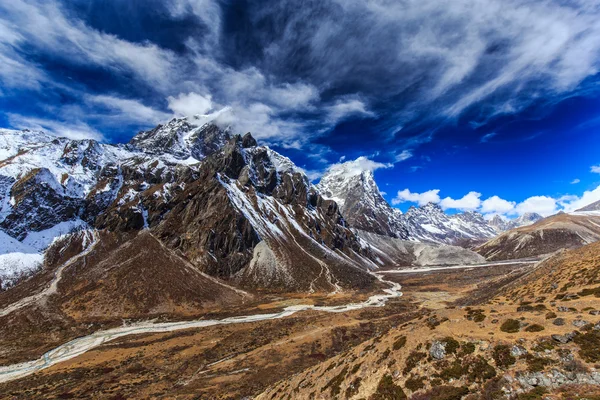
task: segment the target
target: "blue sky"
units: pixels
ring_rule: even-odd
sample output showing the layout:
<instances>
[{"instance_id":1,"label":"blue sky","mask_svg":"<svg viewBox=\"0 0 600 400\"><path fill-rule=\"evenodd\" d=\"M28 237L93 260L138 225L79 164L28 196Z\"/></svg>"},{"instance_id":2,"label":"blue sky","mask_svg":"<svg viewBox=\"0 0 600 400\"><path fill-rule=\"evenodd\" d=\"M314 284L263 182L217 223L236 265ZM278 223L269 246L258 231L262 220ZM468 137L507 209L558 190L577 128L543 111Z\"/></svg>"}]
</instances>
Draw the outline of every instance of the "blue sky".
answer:
<instances>
[{"instance_id":1,"label":"blue sky","mask_svg":"<svg viewBox=\"0 0 600 400\"><path fill-rule=\"evenodd\" d=\"M569 211L600 198L600 169L592 168L600 163L600 6L594 0L456 0L443 5L438 0L342 0L296 1L153 0L143 1L117 0L0 0L0 127L41 129L72 138L90 137L107 142L124 142L137 132L179 115L207 114L241 132L251 131L259 140L291 158L316 179L334 163L351 161L374 171L379 185L389 201L405 211L411 205L434 201L450 211L473 210L512 217L532 210L548 215L562 209Z\"/></svg>"}]
</instances>

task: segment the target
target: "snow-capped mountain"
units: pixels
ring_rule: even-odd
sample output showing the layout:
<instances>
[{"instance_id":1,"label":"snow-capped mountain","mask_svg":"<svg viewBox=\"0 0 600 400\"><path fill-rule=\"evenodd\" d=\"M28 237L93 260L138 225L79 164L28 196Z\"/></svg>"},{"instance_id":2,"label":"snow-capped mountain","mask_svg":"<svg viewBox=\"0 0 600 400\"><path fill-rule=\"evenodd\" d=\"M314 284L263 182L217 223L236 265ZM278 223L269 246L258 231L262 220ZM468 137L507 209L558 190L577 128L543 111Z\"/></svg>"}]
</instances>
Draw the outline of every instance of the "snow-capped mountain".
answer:
<instances>
[{"instance_id":1,"label":"snow-capped mountain","mask_svg":"<svg viewBox=\"0 0 600 400\"><path fill-rule=\"evenodd\" d=\"M540 214L534 213L528 212L530 213L525 213L517 218L510 220L498 215L494 216L491 220L488 221L488 224L495 228L498 233L517 228L531 225L544 218Z\"/></svg>"},{"instance_id":2,"label":"snow-capped mountain","mask_svg":"<svg viewBox=\"0 0 600 400\"><path fill-rule=\"evenodd\" d=\"M463 239L481 239L496 237L496 231L488 224L480 213L470 211L451 215L445 213L439 205L430 203L420 207L412 207L404 214L402 218L409 233L410 239L425 242L444 243L451 244Z\"/></svg>"},{"instance_id":3,"label":"snow-capped mountain","mask_svg":"<svg viewBox=\"0 0 600 400\"><path fill-rule=\"evenodd\" d=\"M401 211L391 207L383 197L374 179L373 171L366 171L355 168L353 161L333 166L322 178L316 188L326 197L335 201L339 205L341 213L352 227L369 232L403 239L407 239L408 235L401 219Z\"/></svg>"},{"instance_id":4,"label":"snow-capped mountain","mask_svg":"<svg viewBox=\"0 0 600 400\"><path fill-rule=\"evenodd\" d=\"M317 187L325 197L336 201L340 206L341 213L351 226L361 230L402 239L416 241L451 244L460 239L487 239L495 236L496 232L487 223L479 213L469 212L453 215L447 215L438 205L430 204L418 208L412 207L404 214L399 210L390 206L381 194L371 171L367 171L357 168L355 160L334 166L322 177Z\"/></svg>"},{"instance_id":5,"label":"snow-capped mountain","mask_svg":"<svg viewBox=\"0 0 600 400\"><path fill-rule=\"evenodd\" d=\"M373 283L375 279L364 270L375 267L341 216L335 202L323 199L300 168L287 158L264 146L259 146L251 135L231 135L229 131L209 122L199 126L186 119L174 119L149 131L138 133L127 145L109 145L90 140L72 140L56 137L40 132L1 130L0 135L0 228L9 238L33 251L32 262L21 270L29 272L39 267L42 252L59 237L74 230L97 229L115 234L119 241L128 240L130 232L150 231L168 248L184 254L199 270L242 285L284 289L336 291L344 286L363 286ZM19 276L12 269L11 276Z\"/></svg>"}]
</instances>

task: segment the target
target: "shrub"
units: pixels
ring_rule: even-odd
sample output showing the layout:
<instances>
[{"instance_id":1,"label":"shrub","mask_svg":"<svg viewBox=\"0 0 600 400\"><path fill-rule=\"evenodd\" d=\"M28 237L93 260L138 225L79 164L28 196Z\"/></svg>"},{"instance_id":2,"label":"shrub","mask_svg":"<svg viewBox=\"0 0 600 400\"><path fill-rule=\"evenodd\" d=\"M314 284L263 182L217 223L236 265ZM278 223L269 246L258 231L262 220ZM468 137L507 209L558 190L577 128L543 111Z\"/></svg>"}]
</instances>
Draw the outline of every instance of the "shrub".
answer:
<instances>
[{"instance_id":1,"label":"shrub","mask_svg":"<svg viewBox=\"0 0 600 400\"><path fill-rule=\"evenodd\" d=\"M376 363L379 364L381 364L384 360L388 358L391 352L391 350L390 349L386 349L382 354L379 359L378 359Z\"/></svg>"},{"instance_id":2,"label":"shrub","mask_svg":"<svg viewBox=\"0 0 600 400\"><path fill-rule=\"evenodd\" d=\"M554 312L551 311L547 313L545 317L547 319L553 319L557 317L557 314Z\"/></svg>"},{"instance_id":3,"label":"shrub","mask_svg":"<svg viewBox=\"0 0 600 400\"><path fill-rule=\"evenodd\" d=\"M547 350L552 350L556 347L555 346L553 342L547 339L545 339L540 341L531 349L534 351L539 352L543 352Z\"/></svg>"},{"instance_id":4,"label":"shrub","mask_svg":"<svg viewBox=\"0 0 600 400\"><path fill-rule=\"evenodd\" d=\"M588 362L600 362L600 332L596 331L586 332L586 333L575 336L573 340L580 347L579 354L581 358Z\"/></svg>"},{"instance_id":5,"label":"shrub","mask_svg":"<svg viewBox=\"0 0 600 400\"><path fill-rule=\"evenodd\" d=\"M545 394L546 394L546 389L543 387L539 386L534 389L526 393L523 393L518 396L518 400L539 400L543 399Z\"/></svg>"},{"instance_id":6,"label":"shrub","mask_svg":"<svg viewBox=\"0 0 600 400\"><path fill-rule=\"evenodd\" d=\"M520 328L520 322L517 320L511 319L507 319L509 320L504 321L500 328L501 331L509 333L514 333L519 332Z\"/></svg>"},{"instance_id":7,"label":"shrub","mask_svg":"<svg viewBox=\"0 0 600 400\"><path fill-rule=\"evenodd\" d=\"M527 332L539 332L545 330L544 326L537 324L533 324L525 328L526 333Z\"/></svg>"},{"instance_id":8,"label":"shrub","mask_svg":"<svg viewBox=\"0 0 600 400\"><path fill-rule=\"evenodd\" d=\"M525 357L528 367L528 371L531 372L540 372L544 370L546 366L552 364L552 361L548 359L532 356L534 355L528 354Z\"/></svg>"},{"instance_id":9,"label":"shrub","mask_svg":"<svg viewBox=\"0 0 600 400\"><path fill-rule=\"evenodd\" d=\"M475 322L482 322L484 321L486 317L482 309L474 309L476 310L471 309L467 309L466 319L471 320Z\"/></svg>"},{"instance_id":10,"label":"shrub","mask_svg":"<svg viewBox=\"0 0 600 400\"><path fill-rule=\"evenodd\" d=\"M464 396L468 394L469 392L468 388L464 387L442 386L437 386L424 393L411 396L411 400L460 400Z\"/></svg>"},{"instance_id":11,"label":"shrub","mask_svg":"<svg viewBox=\"0 0 600 400\"><path fill-rule=\"evenodd\" d=\"M340 392L341 391L340 387L344 380L345 376L347 372L347 367L345 367L341 372L330 380L321 390L322 392L328 389L330 389L332 397L336 397Z\"/></svg>"},{"instance_id":12,"label":"shrub","mask_svg":"<svg viewBox=\"0 0 600 400\"><path fill-rule=\"evenodd\" d=\"M423 352L412 351L409 355L406 360L406 366L403 371L406 376L413 369L417 366L419 362L427 356L427 354Z\"/></svg>"},{"instance_id":13,"label":"shrub","mask_svg":"<svg viewBox=\"0 0 600 400\"><path fill-rule=\"evenodd\" d=\"M455 354L456 352L460 347L460 345L458 341L451 337L447 337L442 340L445 344L445 350L447 354Z\"/></svg>"},{"instance_id":14,"label":"shrub","mask_svg":"<svg viewBox=\"0 0 600 400\"><path fill-rule=\"evenodd\" d=\"M508 345L497 345L493 350L493 357L498 367L508 367L515 364L516 360L514 356L512 356L510 348Z\"/></svg>"},{"instance_id":15,"label":"shrub","mask_svg":"<svg viewBox=\"0 0 600 400\"><path fill-rule=\"evenodd\" d=\"M381 379L379 383L376 391L371 398L373 400L403 400L408 399L402 388L394 384L392 377L389 375L384 375Z\"/></svg>"},{"instance_id":16,"label":"shrub","mask_svg":"<svg viewBox=\"0 0 600 400\"><path fill-rule=\"evenodd\" d=\"M406 336L401 336L394 342L392 347L394 351L396 351L404 347L407 341L407 340Z\"/></svg>"},{"instance_id":17,"label":"shrub","mask_svg":"<svg viewBox=\"0 0 600 400\"><path fill-rule=\"evenodd\" d=\"M580 296L588 296L593 295L596 297L600 297L600 287L595 287L597 288L584 289L577 294Z\"/></svg>"},{"instance_id":18,"label":"shrub","mask_svg":"<svg viewBox=\"0 0 600 400\"><path fill-rule=\"evenodd\" d=\"M425 387L424 383L425 379L424 377L412 377L408 379L407 379L405 383L405 387L413 392L414 392L421 389Z\"/></svg>"},{"instance_id":19,"label":"shrub","mask_svg":"<svg viewBox=\"0 0 600 400\"><path fill-rule=\"evenodd\" d=\"M361 363L355 364L352 369L350 373L351 374L355 374L360 368L362 364L362 361Z\"/></svg>"},{"instance_id":20,"label":"shrub","mask_svg":"<svg viewBox=\"0 0 600 400\"><path fill-rule=\"evenodd\" d=\"M438 374L436 376L446 381L450 381L452 379L460 379L466 372L459 361L455 360L451 365L445 368Z\"/></svg>"},{"instance_id":21,"label":"shrub","mask_svg":"<svg viewBox=\"0 0 600 400\"><path fill-rule=\"evenodd\" d=\"M361 382L361 378L360 377L356 377L353 382L349 385L345 392L346 398L349 398L357 394L360 387Z\"/></svg>"},{"instance_id":22,"label":"shrub","mask_svg":"<svg viewBox=\"0 0 600 400\"><path fill-rule=\"evenodd\" d=\"M470 381L476 381L483 382L492 378L496 377L496 372L495 368L488 363L483 357L479 356L475 358L476 359L468 363L468 377Z\"/></svg>"},{"instance_id":23,"label":"shrub","mask_svg":"<svg viewBox=\"0 0 600 400\"><path fill-rule=\"evenodd\" d=\"M476 348L475 344L470 342L466 342L461 345L461 350L459 355L463 355L462 356L471 354L475 352L475 348Z\"/></svg>"}]
</instances>

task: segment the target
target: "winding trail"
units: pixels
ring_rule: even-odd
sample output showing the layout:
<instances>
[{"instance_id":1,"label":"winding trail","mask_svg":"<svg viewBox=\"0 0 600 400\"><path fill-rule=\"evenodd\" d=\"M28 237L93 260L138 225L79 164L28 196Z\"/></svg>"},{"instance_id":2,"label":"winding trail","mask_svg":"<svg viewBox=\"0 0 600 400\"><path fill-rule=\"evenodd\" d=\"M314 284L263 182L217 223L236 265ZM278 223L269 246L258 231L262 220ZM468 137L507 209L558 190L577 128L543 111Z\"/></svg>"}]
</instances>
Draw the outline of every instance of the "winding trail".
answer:
<instances>
[{"instance_id":1,"label":"winding trail","mask_svg":"<svg viewBox=\"0 0 600 400\"><path fill-rule=\"evenodd\" d=\"M277 313L262 314L231 317L222 319L159 323L143 322L97 332L90 335L75 339L47 352L37 360L6 366L0 367L0 383L22 378L59 363L71 359L112 340L129 335L148 333L160 333L192 328L200 328L218 325L235 324L279 319L287 317L301 311L312 310L333 313L338 313L372 307L383 307L389 299L402 296L400 284L384 280L381 275L374 274L380 282L390 285L389 289L383 289L383 294L373 295L363 302L336 306L297 305L288 307ZM63 267L67 266L68 262Z\"/></svg>"},{"instance_id":2,"label":"winding trail","mask_svg":"<svg viewBox=\"0 0 600 400\"><path fill-rule=\"evenodd\" d=\"M0 311L0 317L5 316L15 311L30 305L36 303L49 296L56 293L58 284L62 278L62 274L65 268L71 265L83 257L87 256L94 248L98 241L98 237L96 231L84 231L86 235L90 234L93 240L91 244L82 252L71 258L61 265L55 272L54 278L46 288L40 292L30 296L23 298L1 310Z\"/></svg>"}]
</instances>

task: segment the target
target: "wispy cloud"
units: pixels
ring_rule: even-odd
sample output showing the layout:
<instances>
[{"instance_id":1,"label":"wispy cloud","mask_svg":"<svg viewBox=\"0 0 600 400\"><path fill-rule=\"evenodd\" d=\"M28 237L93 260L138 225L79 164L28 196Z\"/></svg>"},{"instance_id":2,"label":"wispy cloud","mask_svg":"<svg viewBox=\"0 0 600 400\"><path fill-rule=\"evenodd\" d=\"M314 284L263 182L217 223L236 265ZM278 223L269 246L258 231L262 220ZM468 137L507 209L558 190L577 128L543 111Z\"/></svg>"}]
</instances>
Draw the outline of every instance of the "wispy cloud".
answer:
<instances>
[{"instance_id":1,"label":"wispy cloud","mask_svg":"<svg viewBox=\"0 0 600 400\"><path fill-rule=\"evenodd\" d=\"M497 133L496 132L492 132L487 134L483 136L482 136L480 141L483 143L486 143L490 141L490 139L491 139L497 135Z\"/></svg>"},{"instance_id":2,"label":"wispy cloud","mask_svg":"<svg viewBox=\"0 0 600 400\"><path fill-rule=\"evenodd\" d=\"M398 153L394 156L394 160L396 163L404 161L409 159L413 157L413 154L411 150L404 150L399 153Z\"/></svg>"}]
</instances>

